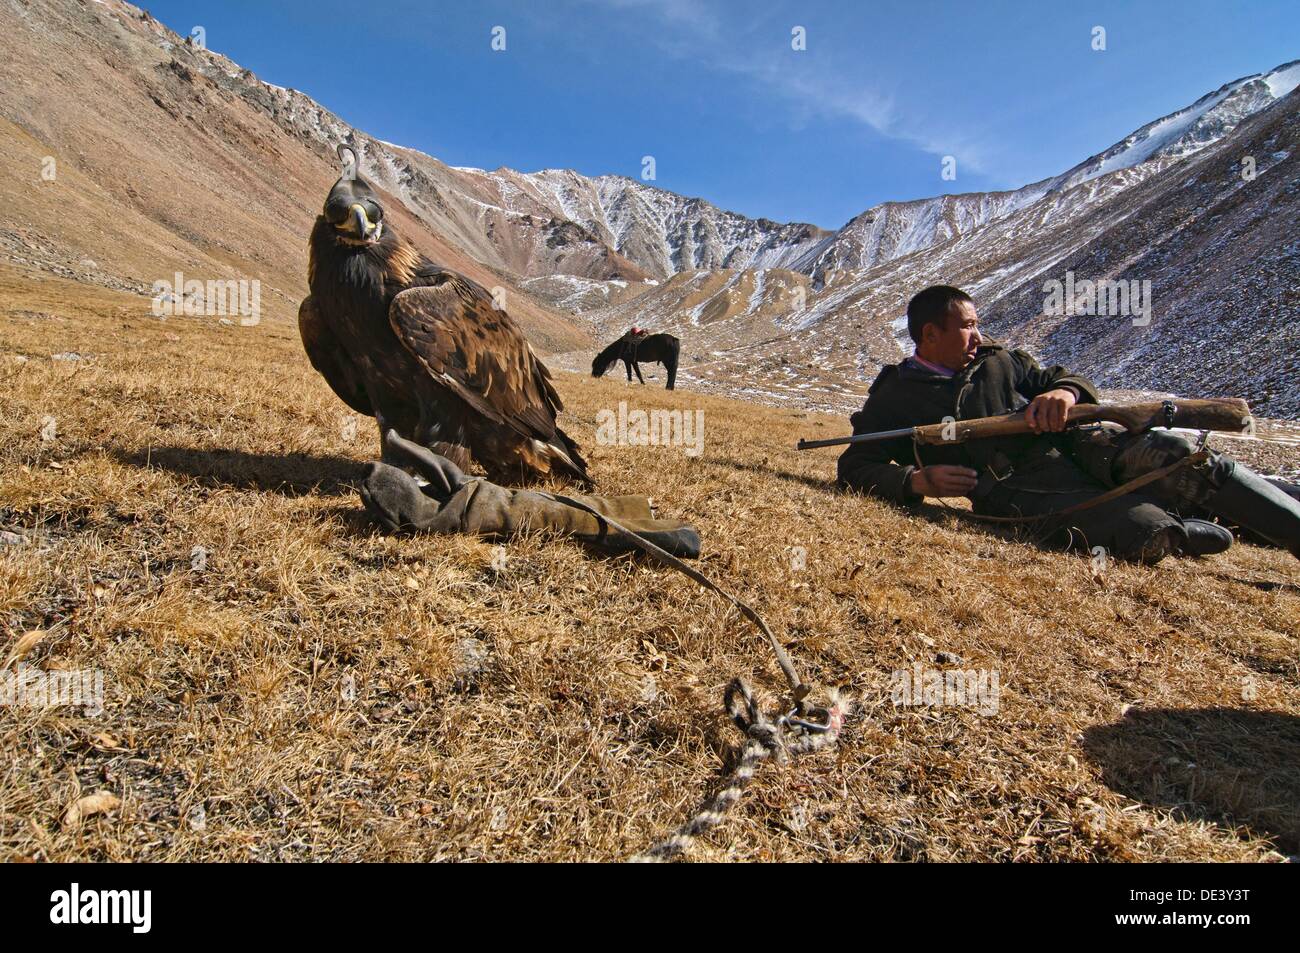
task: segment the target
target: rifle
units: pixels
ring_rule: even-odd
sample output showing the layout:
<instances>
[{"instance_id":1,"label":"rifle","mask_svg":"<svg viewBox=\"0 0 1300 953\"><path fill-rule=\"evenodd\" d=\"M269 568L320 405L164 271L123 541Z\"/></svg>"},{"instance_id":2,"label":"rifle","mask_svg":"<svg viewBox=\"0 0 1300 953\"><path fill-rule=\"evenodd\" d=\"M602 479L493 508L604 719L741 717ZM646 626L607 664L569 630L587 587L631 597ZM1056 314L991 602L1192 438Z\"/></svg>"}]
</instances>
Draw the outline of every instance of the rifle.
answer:
<instances>
[{"instance_id":1,"label":"rifle","mask_svg":"<svg viewBox=\"0 0 1300 953\"><path fill-rule=\"evenodd\" d=\"M1155 427L1178 427L1196 430L1245 433L1253 432L1254 422L1247 402L1237 398L1146 402L1112 405L1077 404L1068 409L1067 424L1074 425L1107 422L1118 424L1133 434ZM818 440L800 440L795 449L801 450L910 437L919 444L934 445L1034 433L1026 422L1023 410L1010 414L959 421L950 419L938 423L881 432Z\"/></svg>"}]
</instances>

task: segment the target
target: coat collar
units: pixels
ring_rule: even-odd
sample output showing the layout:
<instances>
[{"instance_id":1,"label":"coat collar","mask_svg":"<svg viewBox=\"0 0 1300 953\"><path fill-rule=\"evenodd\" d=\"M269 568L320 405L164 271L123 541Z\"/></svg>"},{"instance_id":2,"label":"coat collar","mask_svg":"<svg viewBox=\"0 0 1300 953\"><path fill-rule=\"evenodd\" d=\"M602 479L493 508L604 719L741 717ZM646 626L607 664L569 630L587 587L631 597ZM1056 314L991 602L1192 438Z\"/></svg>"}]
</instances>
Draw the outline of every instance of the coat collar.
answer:
<instances>
[{"instance_id":1,"label":"coat collar","mask_svg":"<svg viewBox=\"0 0 1300 953\"><path fill-rule=\"evenodd\" d=\"M910 360L905 360L891 367L904 379L938 382L958 381L968 379L980 365L990 357L1005 350L1003 346L994 342L986 342L979 347L975 357L970 364L950 377L946 377Z\"/></svg>"}]
</instances>

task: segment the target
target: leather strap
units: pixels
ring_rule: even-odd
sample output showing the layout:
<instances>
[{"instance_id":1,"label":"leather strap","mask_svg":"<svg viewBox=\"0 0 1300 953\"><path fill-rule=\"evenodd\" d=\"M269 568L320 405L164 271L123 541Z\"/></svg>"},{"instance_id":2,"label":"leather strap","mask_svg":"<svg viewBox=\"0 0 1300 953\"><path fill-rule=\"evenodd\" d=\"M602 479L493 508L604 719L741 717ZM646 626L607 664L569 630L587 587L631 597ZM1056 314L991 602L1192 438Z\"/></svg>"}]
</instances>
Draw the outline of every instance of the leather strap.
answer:
<instances>
[{"instance_id":1,"label":"leather strap","mask_svg":"<svg viewBox=\"0 0 1300 953\"><path fill-rule=\"evenodd\" d=\"M1151 483L1156 482L1185 466L1204 462L1209 456L1208 451L1203 450L1191 454L1169 465L1149 472L1090 499L1051 513L1034 516L1000 516L980 514L958 509L941 502L944 507L966 518L985 522L1008 523L1025 523L1052 520L1082 512L1125 495Z\"/></svg>"}]
</instances>

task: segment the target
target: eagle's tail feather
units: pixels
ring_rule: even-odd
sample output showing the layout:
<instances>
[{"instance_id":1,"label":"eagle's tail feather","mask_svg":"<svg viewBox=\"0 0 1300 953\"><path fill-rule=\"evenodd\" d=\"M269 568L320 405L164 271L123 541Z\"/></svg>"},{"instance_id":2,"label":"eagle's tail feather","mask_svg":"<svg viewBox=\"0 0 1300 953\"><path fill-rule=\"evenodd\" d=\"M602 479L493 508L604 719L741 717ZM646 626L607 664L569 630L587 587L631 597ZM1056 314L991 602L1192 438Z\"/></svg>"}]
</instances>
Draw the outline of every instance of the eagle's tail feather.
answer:
<instances>
[{"instance_id":1,"label":"eagle's tail feather","mask_svg":"<svg viewBox=\"0 0 1300 953\"><path fill-rule=\"evenodd\" d=\"M551 463L552 469L578 481L588 488L596 486L589 473L587 461L582 457L577 443L557 427L555 439L539 447Z\"/></svg>"},{"instance_id":2,"label":"eagle's tail feather","mask_svg":"<svg viewBox=\"0 0 1300 953\"><path fill-rule=\"evenodd\" d=\"M438 441L430 444L428 449L446 458L451 461L463 470L467 470L471 466L472 456L469 448L461 444Z\"/></svg>"}]
</instances>

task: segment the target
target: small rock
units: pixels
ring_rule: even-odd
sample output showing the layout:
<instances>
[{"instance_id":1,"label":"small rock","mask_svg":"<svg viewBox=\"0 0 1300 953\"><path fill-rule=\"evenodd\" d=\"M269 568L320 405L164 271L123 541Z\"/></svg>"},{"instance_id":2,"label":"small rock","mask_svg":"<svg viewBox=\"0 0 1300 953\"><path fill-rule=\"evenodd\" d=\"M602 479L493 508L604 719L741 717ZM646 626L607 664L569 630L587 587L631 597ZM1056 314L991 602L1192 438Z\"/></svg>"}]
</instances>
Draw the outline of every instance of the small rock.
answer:
<instances>
[{"instance_id":1,"label":"small rock","mask_svg":"<svg viewBox=\"0 0 1300 953\"><path fill-rule=\"evenodd\" d=\"M0 545L22 545L30 542L29 538L24 535L6 530L7 531L0 531Z\"/></svg>"},{"instance_id":2,"label":"small rock","mask_svg":"<svg viewBox=\"0 0 1300 953\"><path fill-rule=\"evenodd\" d=\"M647 673L643 679L640 686L641 690L641 699L645 704L650 704L656 701L659 696L659 688L656 680L652 674Z\"/></svg>"},{"instance_id":3,"label":"small rock","mask_svg":"<svg viewBox=\"0 0 1300 953\"><path fill-rule=\"evenodd\" d=\"M490 656L490 648L480 640L472 637L467 637L460 640L457 645L455 675L459 678L464 678L478 673L484 668Z\"/></svg>"}]
</instances>

